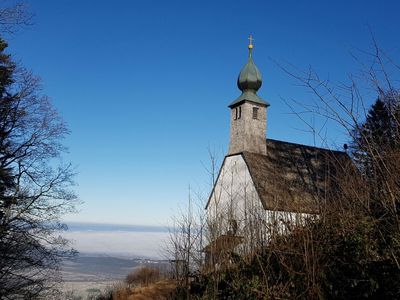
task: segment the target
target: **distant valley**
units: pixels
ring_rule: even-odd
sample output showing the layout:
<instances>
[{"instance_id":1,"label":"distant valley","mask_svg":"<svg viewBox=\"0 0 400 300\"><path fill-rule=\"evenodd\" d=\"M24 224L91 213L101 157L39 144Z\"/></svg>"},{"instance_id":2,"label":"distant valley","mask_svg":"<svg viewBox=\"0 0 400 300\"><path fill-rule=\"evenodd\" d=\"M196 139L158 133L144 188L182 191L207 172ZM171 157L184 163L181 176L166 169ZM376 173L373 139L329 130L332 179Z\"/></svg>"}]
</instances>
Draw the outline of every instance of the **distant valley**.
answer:
<instances>
[{"instance_id":1,"label":"distant valley","mask_svg":"<svg viewBox=\"0 0 400 300\"><path fill-rule=\"evenodd\" d=\"M74 291L74 295L85 297L91 294L95 295L116 284L120 281L123 281L127 274L134 270L143 266L151 266L166 270L169 265L167 260L135 259L124 258L105 256L93 256L93 254L85 254L83 253L73 260L67 260L63 263L61 272L64 281L63 288L63 292Z\"/></svg>"}]
</instances>

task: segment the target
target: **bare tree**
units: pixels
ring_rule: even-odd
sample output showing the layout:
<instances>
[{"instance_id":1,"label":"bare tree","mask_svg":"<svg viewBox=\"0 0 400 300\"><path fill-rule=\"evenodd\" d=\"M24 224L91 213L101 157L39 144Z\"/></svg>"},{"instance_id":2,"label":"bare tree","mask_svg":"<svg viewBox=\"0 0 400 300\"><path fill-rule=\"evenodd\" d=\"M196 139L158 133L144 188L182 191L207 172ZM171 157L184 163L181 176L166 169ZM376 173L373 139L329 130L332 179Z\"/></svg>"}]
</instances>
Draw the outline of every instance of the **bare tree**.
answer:
<instances>
[{"instance_id":1,"label":"bare tree","mask_svg":"<svg viewBox=\"0 0 400 300\"><path fill-rule=\"evenodd\" d=\"M188 203L185 209L181 211L181 213L173 218L172 226L170 228L170 237L166 251L168 259L171 260L172 276L176 281L178 286L184 293L188 300L190 297L190 279L199 273L203 264L203 251L205 236L205 231L206 221L203 202L201 198L199 198L195 201L192 194L191 188L189 187Z\"/></svg>"},{"instance_id":2,"label":"bare tree","mask_svg":"<svg viewBox=\"0 0 400 300\"><path fill-rule=\"evenodd\" d=\"M14 2L3 0L0 4L0 31L2 35L7 34L14 34L22 28L32 25L33 14L29 10L27 7L28 5L21 1L16 3Z\"/></svg>"},{"instance_id":3,"label":"bare tree","mask_svg":"<svg viewBox=\"0 0 400 300\"><path fill-rule=\"evenodd\" d=\"M16 65L5 51L7 45L4 40L0 40L0 216L0 295L5 299L14 299L18 298L31 299L42 296L51 291L60 279L58 271L62 258L72 256L75 252L67 247L69 242L60 236L59 231L64 230L66 226L60 223L60 217L66 213L73 211L78 199L71 189L72 185L73 170L70 164L62 163L62 155L66 150L61 141L68 132L65 124L46 96L41 95L39 79L23 68Z\"/></svg>"},{"instance_id":4,"label":"bare tree","mask_svg":"<svg viewBox=\"0 0 400 300\"><path fill-rule=\"evenodd\" d=\"M348 75L347 83L337 83L323 79L312 69L302 70L286 65L281 68L314 96L306 103L295 100L287 102L293 113L298 116L325 146L330 144L326 137L320 134L328 123L334 124L347 133L349 146L345 148L356 164L351 168L342 167L335 190L332 191L316 225L306 227L297 237L308 248L303 248L304 265L309 268L300 270L293 268L292 272L303 273L306 278L311 279L308 285L302 287L311 299L335 293L339 298L345 298L362 293L372 297L390 297L397 298L400 294L395 283L399 279L400 269L399 259L400 215L400 168L400 139L399 130L400 126L399 65L379 47L372 35L373 51L362 51L353 56L361 67L360 73ZM280 257L282 270L290 266L287 255L279 251L295 251L300 248L299 244L291 246L280 239L275 252ZM314 123L309 122L309 116L320 119L321 127L317 128ZM314 275L319 273L324 274L323 278ZM370 108L370 103L376 100L375 104Z\"/></svg>"}]
</instances>

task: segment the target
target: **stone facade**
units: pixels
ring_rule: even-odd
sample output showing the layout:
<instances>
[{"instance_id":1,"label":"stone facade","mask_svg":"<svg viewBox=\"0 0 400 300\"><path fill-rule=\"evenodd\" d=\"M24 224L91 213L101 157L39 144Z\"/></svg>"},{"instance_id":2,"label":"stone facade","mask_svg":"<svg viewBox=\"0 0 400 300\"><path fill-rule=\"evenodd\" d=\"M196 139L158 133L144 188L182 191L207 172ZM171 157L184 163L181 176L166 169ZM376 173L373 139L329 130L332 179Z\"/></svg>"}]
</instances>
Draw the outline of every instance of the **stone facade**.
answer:
<instances>
[{"instance_id":1,"label":"stone facade","mask_svg":"<svg viewBox=\"0 0 400 300\"><path fill-rule=\"evenodd\" d=\"M239 153L245 151L262 154L266 155L266 138L267 108L265 105L257 104L252 102L244 101L241 104L231 108L231 117L230 142L228 155Z\"/></svg>"}]
</instances>

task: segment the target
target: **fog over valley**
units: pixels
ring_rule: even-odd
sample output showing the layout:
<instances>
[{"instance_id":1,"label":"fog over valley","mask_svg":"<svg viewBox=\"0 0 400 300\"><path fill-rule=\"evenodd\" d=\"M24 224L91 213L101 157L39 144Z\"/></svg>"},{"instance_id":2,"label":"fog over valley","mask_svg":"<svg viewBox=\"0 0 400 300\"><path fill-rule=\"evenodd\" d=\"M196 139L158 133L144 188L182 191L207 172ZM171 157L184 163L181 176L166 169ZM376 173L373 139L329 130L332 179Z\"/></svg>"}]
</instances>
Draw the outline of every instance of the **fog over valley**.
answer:
<instances>
[{"instance_id":1,"label":"fog over valley","mask_svg":"<svg viewBox=\"0 0 400 300\"><path fill-rule=\"evenodd\" d=\"M169 235L167 227L157 226L125 225L109 224L82 223L69 222L67 231L63 232L63 236L73 241L72 245L81 255L106 256L129 258L164 259L163 254Z\"/></svg>"}]
</instances>

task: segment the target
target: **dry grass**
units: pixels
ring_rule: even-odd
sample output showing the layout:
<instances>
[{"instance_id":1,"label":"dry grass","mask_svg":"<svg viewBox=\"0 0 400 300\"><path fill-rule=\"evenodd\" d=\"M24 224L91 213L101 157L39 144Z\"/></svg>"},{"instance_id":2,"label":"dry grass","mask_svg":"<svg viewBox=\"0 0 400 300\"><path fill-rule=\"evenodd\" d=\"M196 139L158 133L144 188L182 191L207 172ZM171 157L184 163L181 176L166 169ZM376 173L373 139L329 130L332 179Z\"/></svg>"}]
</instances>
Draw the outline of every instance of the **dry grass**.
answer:
<instances>
[{"instance_id":1,"label":"dry grass","mask_svg":"<svg viewBox=\"0 0 400 300\"><path fill-rule=\"evenodd\" d=\"M154 283L160 280L161 276L160 270L158 269L146 267L143 267L139 269L134 271L127 275L125 282L129 285L135 285L146 286L149 284Z\"/></svg>"},{"instance_id":2,"label":"dry grass","mask_svg":"<svg viewBox=\"0 0 400 300\"><path fill-rule=\"evenodd\" d=\"M162 280L155 283L150 284L146 286L139 287L133 288L128 288L114 292L113 299L118 300L166 300L173 299L173 295L176 288L176 283L171 280Z\"/></svg>"}]
</instances>

